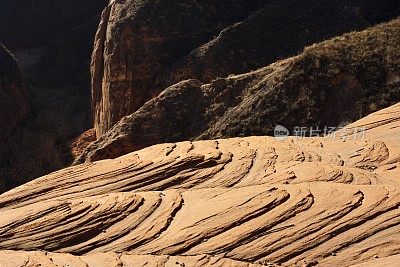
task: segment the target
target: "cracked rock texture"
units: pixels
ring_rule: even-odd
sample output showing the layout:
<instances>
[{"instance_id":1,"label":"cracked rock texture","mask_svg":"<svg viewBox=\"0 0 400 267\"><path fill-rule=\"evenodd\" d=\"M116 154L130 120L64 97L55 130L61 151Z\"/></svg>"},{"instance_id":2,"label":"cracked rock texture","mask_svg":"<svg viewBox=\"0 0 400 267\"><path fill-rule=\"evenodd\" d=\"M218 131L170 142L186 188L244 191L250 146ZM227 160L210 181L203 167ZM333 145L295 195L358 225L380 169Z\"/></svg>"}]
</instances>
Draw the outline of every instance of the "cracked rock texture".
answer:
<instances>
[{"instance_id":1,"label":"cracked rock texture","mask_svg":"<svg viewBox=\"0 0 400 267\"><path fill-rule=\"evenodd\" d=\"M248 73L216 79L207 84L196 79L186 80L169 87L134 113L125 117L95 142L88 146L75 163L79 163L117 157L142 148L159 143L206 139L272 134L275 125L279 124L291 129L296 126L337 126L344 123L354 121L381 108L389 106L400 100L399 88L400 84L400 19L362 31L350 33L306 48L300 55L274 63L266 67ZM114 103L123 108L124 104L116 100L121 99L117 96ZM121 97L125 100L130 98Z\"/></svg>"},{"instance_id":2,"label":"cracked rock texture","mask_svg":"<svg viewBox=\"0 0 400 267\"><path fill-rule=\"evenodd\" d=\"M351 266L357 264L368 267L382 262L388 266L395 266L400 248L400 186L400 103L372 114L340 130L330 137L299 138L292 137L279 141L271 137L252 137L163 144L151 147L111 160L105 160L71 167L43 177L0 195L0 262L5 266L33 266L38 263L48 266L140 266L146 263L155 266L251 266L255 264L270 266ZM48 252L23 252L27 250Z\"/></svg>"},{"instance_id":3,"label":"cracked rock texture","mask_svg":"<svg viewBox=\"0 0 400 267\"><path fill-rule=\"evenodd\" d=\"M102 136L121 119L137 110L167 87L185 79L197 79L206 84L218 77L225 77L233 73L244 73L267 65L277 60L296 54L306 46L350 31L364 29L379 22L386 21L398 15L397 3L391 0L344 1L312 0L302 0L276 1L268 0L246 1L241 0L227 1L166 1L129 0L125 1L112 1L104 11L97 33L92 60L92 84L94 124L98 138Z\"/></svg>"},{"instance_id":4,"label":"cracked rock texture","mask_svg":"<svg viewBox=\"0 0 400 267\"><path fill-rule=\"evenodd\" d=\"M213 0L197 1L188 0L178 1L159 1L137 0L120 1L116 0L110 2L109 6L103 11L102 18L97 32L92 60L92 88L95 129L98 136L102 135L123 117L130 114L140 108L146 101L159 94L165 86L157 87L157 76L162 71L170 67L175 61L215 36L222 30L233 23L241 21L270 0L247 1L243 0L217 1Z\"/></svg>"},{"instance_id":5,"label":"cracked rock texture","mask_svg":"<svg viewBox=\"0 0 400 267\"><path fill-rule=\"evenodd\" d=\"M0 141L8 136L15 128L19 124L28 117L30 108L29 99L22 77L20 70L13 56L4 46L0 45Z\"/></svg>"}]
</instances>

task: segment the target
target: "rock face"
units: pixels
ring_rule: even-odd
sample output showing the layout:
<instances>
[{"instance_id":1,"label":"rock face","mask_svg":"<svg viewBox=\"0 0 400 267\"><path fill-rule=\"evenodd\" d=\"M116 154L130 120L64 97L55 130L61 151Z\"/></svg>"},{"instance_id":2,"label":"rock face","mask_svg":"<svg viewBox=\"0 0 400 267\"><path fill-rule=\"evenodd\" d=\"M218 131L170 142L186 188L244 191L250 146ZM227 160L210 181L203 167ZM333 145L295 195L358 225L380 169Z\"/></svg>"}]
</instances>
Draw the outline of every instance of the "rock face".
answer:
<instances>
[{"instance_id":1,"label":"rock face","mask_svg":"<svg viewBox=\"0 0 400 267\"><path fill-rule=\"evenodd\" d=\"M95 46L92 61L92 86L95 127L98 136L102 135L124 116L132 113L142 106L145 102L159 93L161 88L155 88L157 74L170 66L178 59L188 54L191 50L208 41L226 27L245 18L252 12L271 0L246 1L242 0L219 1L209 0L199 2L190 0L178 1L127 0L129 1L111 1L110 5L103 11L102 19L97 33Z\"/></svg>"},{"instance_id":2,"label":"rock face","mask_svg":"<svg viewBox=\"0 0 400 267\"><path fill-rule=\"evenodd\" d=\"M177 81L195 78L203 82L210 82L217 77L226 77L233 73L239 74L263 67L280 59L289 57L296 54L308 45L355 30L359 30L391 18L395 17L399 14L394 7L393 1L309 1L290 0L284 2L274 2L261 9L245 20L222 31L218 37L194 50L187 56L180 60L170 69L163 73L163 79L172 84Z\"/></svg>"},{"instance_id":3,"label":"rock face","mask_svg":"<svg viewBox=\"0 0 400 267\"><path fill-rule=\"evenodd\" d=\"M58 34L83 24L92 17L99 14L107 4L108 0L71 0L67 2L60 0L0 0L0 39L0 43L4 44L10 49L14 51L28 49L43 46L50 42L51 39Z\"/></svg>"},{"instance_id":4,"label":"rock face","mask_svg":"<svg viewBox=\"0 0 400 267\"><path fill-rule=\"evenodd\" d=\"M301 55L278 62L253 72L223 79L217 79L206 85L198 80L187 80L174 85L164 91L157 97L146 103L142 108L118 122L110 131L88 147L77 162L92 161L108 158L114 158L150 145L166 142L272 134L275 126L279 124L291 129L297 126L337 126L344 122L356 120L380 108L389 106L400 99L399 85L400 39L400 20L396 20L364 31L349 34L306 48Z\"/></svg>"},{"instance_id":5,"label":"rock face","mask_svg":"<svg viewBox=\"0 0 400 267\"><path fill-rule=\"evenodd\" d=\"M140 108L145 102L158 95L163 89L182 80L194 78L207 83L218 77L225 77L232 73L244 73L267 65L283 57L288 57L301 51L305 46L352 30L363 29L376 23L397 16L398 12L393 1L345 1L311 0L307 1L293 0L282 2L264 0L252 1L184 1L178 3L166 1L131 0L129 1L112 1L104 12L98 31L92 61L92 84L94 121L97 137L101 137L123 117L131 114Z\"/></svg>"},{"instance_id":6,"label":"rock face","mask_svg":"<svg viewBox=\"0 0 400 267\"><path fill-rule=\"evenodd\" d=\"M8 50L4 46L0 45L0 140L6 138L17 125L27 118L29 111L29 106L30 108L27 92L23 82L22 76L14 58Z\"/></svg>"},{"instance_id":7,"label":"rock face","mask_svg":"<svg viewBox=\"0 0 400 267\"><path fill-rule=\"evenodd\" d=\"M279 141L271 137L251 137L165 144L153 146L113 160L107 160L72 167L38 179L4 194L0 195L0 250L0 261L5 258L4 266L18 266L16 255L29 261L46 263L50 257L61 264L67 260L99 267L101 262L108 260L107 266L129 266L133 261L164 262L194 266L217 261L222 265L259 264L269 266L348 266L372 261L377 258L397 259L399 250L400 218L400 140L398 132L400 125L400 103L358 121L330 137L298 138L292 137ZM25 250L53 252L17 252ZM365 131L361 137L358 132L361 128Z\"/></svg>"}]
</instances>

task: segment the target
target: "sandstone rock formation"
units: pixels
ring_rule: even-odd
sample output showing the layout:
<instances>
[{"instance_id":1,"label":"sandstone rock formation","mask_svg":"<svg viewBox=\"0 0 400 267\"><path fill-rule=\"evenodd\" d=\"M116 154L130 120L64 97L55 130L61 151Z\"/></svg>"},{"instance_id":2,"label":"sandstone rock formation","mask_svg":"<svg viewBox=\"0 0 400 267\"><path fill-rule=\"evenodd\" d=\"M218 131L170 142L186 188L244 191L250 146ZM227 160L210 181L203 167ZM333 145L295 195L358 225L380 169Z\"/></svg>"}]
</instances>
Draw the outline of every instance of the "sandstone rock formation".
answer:
<instances>
[{"instance_id":1,"label":"sandstone rock formation","mask_svg":"<svg viewBox=\"0 0 400 267\"><path fill-rule=\"evenodd\" d=\"M183 1L178 4L174 2L157 2L145 0L131 1L112 1L104 12L98 31L92 62L92 84L94 121L97 137L101 137L123 117L136 111L147 101L159 94L163 89L182 80L195 78L207 83L218 77L225 77L232 73L244 73L267 65L281 58L293 55L302 50L305 46L352 30L363 29L374 24L397 16L398 12L392 0L379 1L373 0L364 1L292 0L283 2L266 0L250 1Z\"/></svg>"},{"instance_id":2,"label":"sandstone rock formation","mask_svg":"<svg viewBox=\"0 0 400 267\"><path fill-rule=\"evenodd\" d=\"M0 251L0 266L7 267L15 266L22 267L38 266L45 267L65 266L74 267L127 267L131 266L138 267L156 266L160 267L181 266L195 266L218 267L260 267L264 265L251 264L219 257L211 257L206 255L192 256L163 256L141 255L137 255L126 253L99 253L82 256L74 256L70 254L58 253L32 252L10 251Z\"/></svg>"},{"instance_id":3,"label":"sandstone rock formation","mask_svg":"<svg viewBox=\"0 0 400 267\"><path fill-rule=\"evenodd\" d=\"M88 145L96 140L95 133L94 129L89 129L80 135L70 142L69 147L69 149L71 153L73 159L75 159L80 156Z\"/></svg>"},{"instance_id":4,"label":"sandstone rock formation","mask_svg":"<svg viewBox=\"0 0 400 267\"><path fill-rule=\"evenodd\" d=\"M103 266L129 266L135 262L162 265L200 266L205 262L238 266L252 263L269 266L350 266L356 264L397 259L399 254L400 208L399 176L400 172L400 103L362 119L331 136L299 139L292 137L279 141L271 137L252 137L163 144L147 148L113 160L106 160L72 167L38 179L4 194L0 195L0 239L1 259L6 259L4 266L30 266L26 263L67 264L71 266ZM26 250L39 250L48 252L22 252ZM360 129L366 130L363 135L358 134ZM19 265L17 254L23 261Z\"/></svg>"},{"instance_id":5,"label":"sandstone rock formation","mask_svg":"<svg viewBox=\"0 0 400 267\"><path fill-rule=\"evenodd\" d=\"M14 130L17 125L27 118L30 106L27 92L18 66L14 58L8 50L4 46L0 45L0 141L6 137Z\"/></svg>"},{"instance_id":6,"label":"sandstone rock formation","mask_svg":"<svg viewBox=\"0 0 400 267\"><path fill-rule=\"evenodd\" d=\"M377 258L368 262L363 263L355 265L354 267L383 267L392 266L394 267L399 261L400 263L400 255L393 255L395 256L391 256L382 258Z\"/></svg>"},{"instance_id":7,"label":"sandstone rock formation","mask_svg":"<svg viewBox=\"0 0 400 267\"><path fill-rule=\"evenodd\" d=\"M271 0L248 1L242 0L220 1L208 0L199 2L188 0L178 2L168 1L128 0L130 1L111 1L109 6L104 10L97 34L92 61L92 86L95 127L98 136L102 135L124 116L132 113L142 106L145 102L159 93L162 88L155 88L156 75L195 48L208 41L226 27L245 18L253 11Z\"/></svg>"},{"instance_id":8,"label":"sandstone rock formation","mask_svg":"<svg viewBox=\"0 0 400 267\"><path fill-rule=\"evenodd\" d=\"M367 30L344 35L308 48L298 56L277 62L261 69L241 75L233 76L223 79L217 79L208 84L204 84L198 80L187 80L174 85L164 91L157 97L146 103L142 108L118 122L110 131L88 147L76 163L117 157L153 144L178 141L272 134L275 125L279 124L291 129L296 126L337 126L344 122L353 121L378 109L389 106L400 99L400 67L400 19Z\"/></svg>"},{"instance_id":9,"label":"sandstone rock formation","mask_svg":"<svg viewBox=\"0 0 400 267\"><path fill-rule=\"evenodd\" d=\"M194 50L187 56L180 60L171 68L164 72L161 80L165 80L169 84L190 78L195 78L207 83L218 77L226 77L233 73L239 74L260 68L280 59L289 57L296 54L308 45L337 36L350 31L362 29L375 24L395 17L399 14L396 9L393 1L326 1L310 0L304 1L290 0L284 2L272 2L242 22L227 28L216 38Z\"/></svg>"},{"instance_id":10,"label":"sandstone rock formation","mask_svg":"<svg viewBox=\"0 0 400 267\"><path fill-rule=\"evenodd\" d=\"M4 44L13 51L20 50L29 49L46 45L50 42L53 37L69 29L72 29L83 24L92 17L99 14L107 4L109 0L70 0L66 2L62 0L0 0L0 39L0 43Z\"/></svg>"}]
</instances>

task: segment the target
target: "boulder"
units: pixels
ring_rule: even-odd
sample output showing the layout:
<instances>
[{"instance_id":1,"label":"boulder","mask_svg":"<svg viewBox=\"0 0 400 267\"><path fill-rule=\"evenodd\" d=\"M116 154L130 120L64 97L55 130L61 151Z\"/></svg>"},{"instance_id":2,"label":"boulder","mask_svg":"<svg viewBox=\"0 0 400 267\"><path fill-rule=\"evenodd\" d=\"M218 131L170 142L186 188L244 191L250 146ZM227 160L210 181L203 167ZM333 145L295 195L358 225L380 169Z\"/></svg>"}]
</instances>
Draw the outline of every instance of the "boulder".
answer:
<instances>
[{"instance_id":1,"label":"boulder","mask_svg":"<svg viewBox=\"0 0 400 267\"><path fill-rule=\"evenodd\" d=\"M19 124L28 117L30 107L28 94L23 81L21 73L16 61L12 55L4 46L0 45L0 140L6 138L17 126Z\"/></svg>"},{"instance_id":2,"label":"boulder","mask_svg":"<svg viewBox=\"0 0 400 267\"><path fill-rule=\"evenodd\" d=\"M95 142L88 146L76 163L117 157L142 148L159 143L189 140L209 139L258 135L271 135L278 124L291 129L297 126L309 126L332 127L356 120L380 108L388 106L400 100L400 67L400 19L362 31L347 34L313 46L307 47L302 54L270 65L261 69L244 74L214 80L207 85L196 79L183 81L168 88L155 98L147 102L142 108L118 122L113 128Z\"/></svg>"}]
</instances>

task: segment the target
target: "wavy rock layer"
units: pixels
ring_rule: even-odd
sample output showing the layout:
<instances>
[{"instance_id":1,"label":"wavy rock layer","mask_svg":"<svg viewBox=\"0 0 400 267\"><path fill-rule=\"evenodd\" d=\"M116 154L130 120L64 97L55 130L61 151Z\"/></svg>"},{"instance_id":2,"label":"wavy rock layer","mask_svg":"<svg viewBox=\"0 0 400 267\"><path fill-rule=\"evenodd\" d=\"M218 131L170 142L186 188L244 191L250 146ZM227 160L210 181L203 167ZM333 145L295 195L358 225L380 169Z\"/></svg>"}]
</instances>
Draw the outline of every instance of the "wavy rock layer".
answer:
<instances>
[{"instance_id":1,"label":"wavy rock layer","mask_svg":"<svg viewBox=\"0 0 400 267\"><path fill-rule=\"evenodd\" d=\"M379 260L387 262L399 253L400 223L400 138L398 132L400 125L400 103L389 108L373 114L337 132L331 137L297 139L291 137L281 142L269 137L254 137L157 145L114 160L108 160L72 167L38 179L0 196L0 248L5 259L20 255L26 267L29 262L68 261L77 265L94 261L101 266L102 262L121 262L125 266L136 260L160 264L183 264L189 266L209 264L244 266L248 263L267 265L346 266ZM53 252L46 254L39 252L17 252L27 250L39 250ZM6 260L4 266L18 266ZM365 129L365 133L360 134L359 129Z\"/></svg>"},{"instance_id":2,"label":"wavy rock layer","mask_svg":"<svg viewBox=\"0 0 400 267\"><path fill-rule=\"evenodd\" d=\"M20 70L14 58L8 50L0 44L0 141L5 138L14 130L17 125L27 118L30 108L29 99L27 91L24 84Z\"/></svg>"},{"instance_id":3,"label":"wavy rock layer","mask_svg":"<svg viewBox=\"0 0 400 267\"><path fill-rule=\"evenodd\" d=\"M137 255L126 253L101 253L91 254L84 256L74 256L70 254L56 253L34 252L6 251L0 251L0 266L11 266L28 267L32 266L53 267L59 266L80 267L125 267L157 266L161 267L178 266L203 266L228 267L232 266L243 267L255 267L263 265L245 263L245 262L236 261L220 257L211 257L206 255L192 256L163 256L141 255Z\"/></svg>"},{"instance_id":4,"label":"wavy rock layer","mask_svg":"<svg viewBox=\"0 0 400 267\"><path fill-rule=\"evenodd\" d=\"M375 259L371 261L355 265L354 267L384 267L391 266L395 267L400 261L400 254L398 255L396 255L387 257L380 259Z\"/></svg>"},{"instance_id":5,"label":"wavy rock layer","mask_svg":"<svg viewBox=\"0 0 400 267\"><path fill-rule=\"evenodd\" d=\"M117 157L142 148L159 143L258 135L272 134L275 126L279 124L291 128L304 125L337 126L344 122L354 121L381 108L389 106L400 100L399 86L400 38L400 20L393 21L361 32L351 33L307 48L301 55L278 62L256 71L241 75L215 80L208 84L204 84L197 80L189 80L181 82L168 88L157 97L146 103L142 108L118 122L110 131L88 147L78 159L77 163Z\"/></svg>"}]
</instances>

